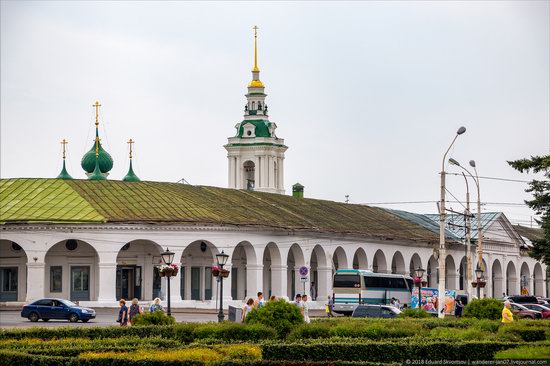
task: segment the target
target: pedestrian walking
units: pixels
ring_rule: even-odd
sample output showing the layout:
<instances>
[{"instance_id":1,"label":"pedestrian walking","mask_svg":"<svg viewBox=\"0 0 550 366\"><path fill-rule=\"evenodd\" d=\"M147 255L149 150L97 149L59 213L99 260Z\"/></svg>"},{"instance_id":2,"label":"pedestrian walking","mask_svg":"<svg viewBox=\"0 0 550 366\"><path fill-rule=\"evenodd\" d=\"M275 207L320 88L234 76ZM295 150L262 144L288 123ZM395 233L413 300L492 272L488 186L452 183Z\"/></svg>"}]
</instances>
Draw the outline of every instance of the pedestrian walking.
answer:
<instances>
[{"instance_id":1,"label":"pedestrian walking","mask_svg":"<svg viewBox=\"0 0 550 366\"><path fill-rule=\"evenodd\" d=\"M253 308L254 304L254 300L251 298L249 298L245 305L244 305L242 313L242 321L244 324L245 319L248 314Z\"/></svg>"},{"instance_id":2,"label":"pedestrian walking","mask_svg":"<svg viewBox=\"0 0 550 366\"><path fill-rule=\"evenodd\" d=\"M294 300L295 305L298 305L296 306L301 307L301 302L302 298L301 294L297 294L295 297L295 302Z\"/></svg>"},{"instance_id":3,"label":"pedestrian walking","mask_svg":"<svg viewBox=\"0 0 550 366\"><path fill-rule=\"evenodd\" d=\"M512 323L514 320L512 311L510 309L511 307L511 303L509 301L505 301L504 303L504 307L502 313L502 318L501 322L505 324L510 323Z\"/></svg>"},{"instance_id":4,"label":"pedestrian walking","mask_svg":"<svg viewBox=\"0 0 550 366\"><path fill-rule=\"evenodd\" d=\"M129 324L131 325L132 323L133 318L138 315L143 313L143 311L141 307L140 308L138 300L139 299L135 298L133 300L132 298L132 303L128 311Z\"/></svg>"},{"instance_id":5,"label":"pedestrian walking","mask_svg":"<svg viewBox=\"0 0 550 366\"><path fill-rule=\"evenodd\" d=\"M303 295L301 304L302 302L301 308L302 314L306 323L310 323L309 312L308 296L307 295Z\"/></svg>"},{"instance_id":6,"label":"pedestrian walking","mask_svg":"<svg viewBox=\"0 0 550 366\"><path fill-rule=\"evenodd\" d=\"M126 306L126 302L124 299L120 299L119 303L120 307L118 316L117 321L122 326L127 326L128 322L128 307Z\"/></svg>"},{"instance_id":7,"label":"pedestrian walking","mask_svg":"<svg viewBox=\"0 0 550 366\"><path fill-rule=\"evenodd\" d=\"M326 310L327 316L328 318L333 317L334 317L333 310L334 305L334 301L329 294L328 299L328 301L326 305Z\"/></svg>"},{"instance_id":8,"label":"pedestrian walking","mask_svg":"<svg viewBox=\"0 0 550 366\"><path fill-rule=\"evenodd\" d=\"M257 293L257 298L254 302L254 307L256 308L260 308L265 305L265 302L262 291Z\"/></svg>"},{"instance_id":9,"label":"pedestrian walking","mask_svg":"<svg viewBox=\"0 0 550 366\"><path fill-rule=\"evenodd\" d=\"M464 306L461 301L460 299L455 299L455 317L460 318L462 315L462 313Z\"/></svg>"},{"instance_id":10,"label":"pedestrian walking","mask_svg":"<svg viewBox=\"0 0 550 366\"><path fill-rule=\"evenodd\" d=\"M152 313L156 311L159 311L163 312L164 310L161 304L161 301L158 297L154 299L149 309L149 312Z\"/></svg>"}]
</instances>

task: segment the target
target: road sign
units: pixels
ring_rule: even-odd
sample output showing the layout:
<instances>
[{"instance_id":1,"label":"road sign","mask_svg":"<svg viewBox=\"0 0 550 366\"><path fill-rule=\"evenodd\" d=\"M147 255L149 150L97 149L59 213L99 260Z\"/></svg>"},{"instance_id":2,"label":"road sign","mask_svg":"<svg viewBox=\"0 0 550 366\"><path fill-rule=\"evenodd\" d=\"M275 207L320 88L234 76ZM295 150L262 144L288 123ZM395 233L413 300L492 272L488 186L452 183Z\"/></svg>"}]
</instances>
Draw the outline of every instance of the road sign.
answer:
<instances>
[{"instance_id":1,"label":"road sign","mask_svg":"<svg viewBox=\"0 0 550 366\"><path fill-rule=\"evenodd\" d=\"M300 281L303 282L307 282L308 281L308 277L306 276L302 277L300 277Z\"/></svg>"},{"instance_id":2,"label":"road sign","mask_svg":"<svg viewBox=\"0 0 550 366\"><path fill-rule=\"evenodd\" d=\"M309 271L307 267L305 266L303 266L299 268L299 272L300 276L305 277L308 275Z\"/></svg>"}]
</instances>

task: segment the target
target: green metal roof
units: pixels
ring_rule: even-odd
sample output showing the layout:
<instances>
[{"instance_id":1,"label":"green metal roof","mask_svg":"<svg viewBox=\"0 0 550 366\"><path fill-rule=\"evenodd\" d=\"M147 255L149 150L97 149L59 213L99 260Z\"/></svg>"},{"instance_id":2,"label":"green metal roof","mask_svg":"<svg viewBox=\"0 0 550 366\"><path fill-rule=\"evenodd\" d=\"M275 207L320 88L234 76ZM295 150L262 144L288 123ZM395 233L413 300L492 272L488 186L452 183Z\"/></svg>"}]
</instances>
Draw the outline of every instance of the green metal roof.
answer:
<instances>
[{"instance_id":1,"label":"green metal roof","mask_svg":"<svg viewBox=\"0 0 550 366\"><path fill-rule=\"evenodd\" d=\"M241 123L238 130L238 137L245 137L247 136L243 136L244 132L244 126L247 124L251 124L255 126L255 136L258 137L271 137L271 135L269 131L269 127L271 126L271 122L270 122L266 120L245 120L241 122Z\"/></svg>"},{"instance_id":2,"label":"green metal roof","mask_svg":"<svg viewBox=\"0 0 550 366\"><path fill-rule=\"evenodd\" d=\"M177 183L73 180L49 179L21 179L0 179L0 224L40 222L51 223L124 223L183 224L187 223L258 226L265 228L347 234L392 239L417 240L434 242L438 240L437 234L413 222L404 219L380 208L307 198L298 199L291 196L211 187L186 185Z\"/></svg>"}]
</instances>

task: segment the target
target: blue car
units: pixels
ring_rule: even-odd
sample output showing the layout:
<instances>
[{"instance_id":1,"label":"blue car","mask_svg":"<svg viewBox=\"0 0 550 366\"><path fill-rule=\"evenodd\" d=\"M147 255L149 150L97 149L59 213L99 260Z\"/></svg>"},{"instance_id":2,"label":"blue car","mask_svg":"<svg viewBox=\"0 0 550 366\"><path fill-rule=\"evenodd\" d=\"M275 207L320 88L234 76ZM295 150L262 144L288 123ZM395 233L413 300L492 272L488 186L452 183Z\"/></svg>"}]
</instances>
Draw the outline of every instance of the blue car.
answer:
<instances>
[{"instance_id":1,"label":"blue car","mask_svg":"<svg viewBox=\"0 0 550 366\"><path fill-rule=\"evenodd\" d=\"M63 319L68 320L71 322L76 322L80 320L83 322L87 322L96 317L96 313L93 309L81 307L70 301L62 299L48 298L37 300L30 304L24 306L21 312L21 316L28 319L32 322L36 322L40 319L47 321L51 319Z\"/></svg>"}]
</instances>

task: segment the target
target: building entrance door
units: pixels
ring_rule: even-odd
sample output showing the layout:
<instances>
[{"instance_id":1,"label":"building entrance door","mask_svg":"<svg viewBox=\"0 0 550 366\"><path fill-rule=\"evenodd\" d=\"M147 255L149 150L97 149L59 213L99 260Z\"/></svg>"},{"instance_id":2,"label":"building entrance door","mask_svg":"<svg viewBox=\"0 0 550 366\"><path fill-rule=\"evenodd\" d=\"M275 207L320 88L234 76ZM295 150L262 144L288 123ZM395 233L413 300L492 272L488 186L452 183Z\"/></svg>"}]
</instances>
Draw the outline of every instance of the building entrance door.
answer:
<instances>
[{"instance_id":1,"label":"building entrance door","mask_svg":"<svg viewBox=\"0 0 550 366\"><path fill-rule=\"evenodd\" d=\"M71 269L71 283L70 300L75 301L90 301L90 278L89 280L90 266L72 266Z\"/></svg>"},{"instance_id":2,"label":"building entrance door","mask_svg":"<svg viewBox=\"0 0 550 366\"><path fill-rule=\"evenodd\" d=\"M0 301L17 301L18 295L18 267L2 267L0 270Z\"/></svg>"},{"instance_id":3,"label":"building entrance door","mask_svg":"<svg viewBox=\"0 0 550 366\"><path fill-rule=\"evenodd\" d=\"M116 283L116 293L117 299L121 299L121 298L129 300L135 298L141 299L141 266L117 266Z\"/></svg>"},{"instance_id":4,"label":"building entrance door","mask_svg":"<svg viewBox=\"0 0 550 366\"><path fill-rule=\"evenodd\" d=\"M201 268L199 267L192 267L191 270L191 300L201 300L201 275L200 277Z\"/></svg>"}]
</instances>

